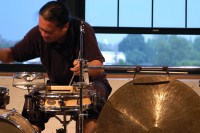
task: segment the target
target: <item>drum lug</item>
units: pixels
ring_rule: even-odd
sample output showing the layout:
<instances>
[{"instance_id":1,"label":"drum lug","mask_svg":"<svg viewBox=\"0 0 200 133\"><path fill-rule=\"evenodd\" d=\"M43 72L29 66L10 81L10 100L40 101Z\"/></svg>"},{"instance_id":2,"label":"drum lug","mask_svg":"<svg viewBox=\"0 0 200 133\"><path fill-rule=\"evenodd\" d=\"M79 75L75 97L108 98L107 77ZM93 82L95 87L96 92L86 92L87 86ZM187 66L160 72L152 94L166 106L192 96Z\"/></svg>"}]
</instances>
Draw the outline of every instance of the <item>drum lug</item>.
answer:
<instances>
[{"instance_id":1,"label":"drum lug","mask_svg":"<svg viewBox=\"0 0 200 133\"><path fill-rule=\"evenodd\" d=\"M64 102L62 98L59 98L58 102L60 106L64 106Z\"/></svg>"},{"instance_id":2,"label":"drum lug","mask_svg":"<svg viewBox=\"0 0 200 133\"><path fill-rule=\"evenodd\" d=\"M10 110L10 113L4 114L2 115L4 119L10 119L8 118L16 113L16 110L13 108L14 109Z\"/></svg>"},{"instance_id":3,"label":"drum lug","mask_svg":"<svg viewBox=\"0 0 200 133\"><path fill-rule=\"evenodd\" d=\"M5 119L9 119L10 114L4 114L1 116Z\"/></svg>"},{"instance_id":4,"label":"drum lug","mask_svg":"<svg viewBox=\"0 0 200 133\"><path fill-rule=\"evenodd\" d=\"M45 100L44 99L40 99L39 104L39 105L44 106L45 104Z\"/></svg>"},{"instance_id":5,"label":"drum lug","mask_svg":"<svg viewBox=\"0 0 200 133\"><path fill-rule=\"evenodd\" d=\"M17 112L15 108L14 107L11 111L12 113L16 113Z\"/></svg>"}]
</instances>

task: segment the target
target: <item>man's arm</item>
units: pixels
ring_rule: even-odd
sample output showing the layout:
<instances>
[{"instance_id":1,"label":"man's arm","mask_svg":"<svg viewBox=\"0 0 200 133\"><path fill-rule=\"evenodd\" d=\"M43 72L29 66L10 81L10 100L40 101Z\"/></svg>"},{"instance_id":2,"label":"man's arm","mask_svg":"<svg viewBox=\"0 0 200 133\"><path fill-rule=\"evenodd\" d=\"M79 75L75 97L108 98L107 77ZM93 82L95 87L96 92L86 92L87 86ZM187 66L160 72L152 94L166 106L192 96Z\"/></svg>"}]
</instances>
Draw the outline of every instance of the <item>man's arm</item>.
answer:
<instances>
[{"instance_id":1,"label":"man's arm","mask_svg":"<svg viewBox=\"0 0 200 133\"><path fill-rule=\"evenodd\" d=\"M74 67L70 69L70 70L74 72L75 75L79 75L80 73L80 65L78 60L74 60L73 65L74 63ZM97 76L101 74L101 73L105 71L102 69L90 69L88 70L89 76ZM103 63L101 61L97 60L94 60L86 63L88 64L86 65L91 66L103 66Z\"/></svg>"},{"instance_id":2,"label":"man's arm","mask_svg":"<svg viewBox=\"0 0 200 133\"><path fill-rule=\"evenodd\" d=\"M1 48L0 51L0 61L2 61L4 63L9 63L14 61L14 59L10 48Z\"/></svg>"},{"instance_id":3,"label":"man's arm","mask_svg":"<svg viewBox=\"0 0 200 133\"><path fill-rule=\"evenodd\" d=\"M88 73L89 73L90 76L97 76L103 73L104 71L104 69L89 69ZM98 60L94 60L92 61L87 63L88 66L103 66L103 63Z\"/></svg>"}]
</instances>

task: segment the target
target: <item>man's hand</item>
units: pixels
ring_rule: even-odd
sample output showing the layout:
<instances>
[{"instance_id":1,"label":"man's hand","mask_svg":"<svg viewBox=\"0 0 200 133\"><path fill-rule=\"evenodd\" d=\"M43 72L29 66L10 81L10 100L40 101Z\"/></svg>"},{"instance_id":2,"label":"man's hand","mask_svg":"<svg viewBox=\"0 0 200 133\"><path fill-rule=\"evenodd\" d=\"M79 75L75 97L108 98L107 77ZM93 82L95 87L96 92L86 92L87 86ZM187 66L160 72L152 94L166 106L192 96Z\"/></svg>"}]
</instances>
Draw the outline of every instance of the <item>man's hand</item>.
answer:
<instances>
[{"instance_id":1,"label":"man's hand","mask_svg":"<svg viewBox=\"0 0 200 133\"><path fill-rule=\"evenodd\" d=\"M80 73L80 61L76 59L76 61L75 59L73 63L74 67L69 69L73 72L74 72L75 75L79 75Z\"/></svg>"}]
</instances>

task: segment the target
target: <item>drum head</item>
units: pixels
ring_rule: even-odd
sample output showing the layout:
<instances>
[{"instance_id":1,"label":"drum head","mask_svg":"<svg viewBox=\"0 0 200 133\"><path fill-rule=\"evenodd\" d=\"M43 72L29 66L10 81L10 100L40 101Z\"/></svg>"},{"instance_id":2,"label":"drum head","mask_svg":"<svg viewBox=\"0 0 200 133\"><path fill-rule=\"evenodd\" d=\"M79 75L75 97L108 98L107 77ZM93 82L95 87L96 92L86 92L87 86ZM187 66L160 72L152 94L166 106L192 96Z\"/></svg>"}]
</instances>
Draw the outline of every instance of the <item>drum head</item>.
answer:
<instances>
[{"instance_id":1,"label":"drum head","mask_svg":"<svg viewBox=\"0 0 200 133\"><path fill-rule=\"evenodd\" d=\"M195 91L185 84L177 80L172 79L166 76L150 76L136 79L127 83L120 88L109 98L102 111L100 115L98 120L97 133L147 133L200 133L200 97Z\"/></svg>"}]
</instances>

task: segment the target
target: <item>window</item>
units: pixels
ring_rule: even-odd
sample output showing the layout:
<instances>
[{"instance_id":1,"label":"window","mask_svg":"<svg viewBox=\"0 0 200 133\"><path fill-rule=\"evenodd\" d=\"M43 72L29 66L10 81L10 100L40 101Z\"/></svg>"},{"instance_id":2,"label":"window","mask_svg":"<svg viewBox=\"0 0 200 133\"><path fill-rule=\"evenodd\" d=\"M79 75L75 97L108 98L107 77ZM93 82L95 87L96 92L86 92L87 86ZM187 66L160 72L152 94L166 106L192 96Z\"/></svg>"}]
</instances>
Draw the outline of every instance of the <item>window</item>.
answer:
<instances>
[{"instance_id":1,"label":"window","mask_svg":"<svg viewBox=\"0 0 200 133\"><path fill-rule=\"evenodd\" d=\"M86 21L90 22L91 25L96 26L108 26L113 27L117 25L117 1L115 0L97 0L88 0L90 1L86 1L86 10L85 8L86 14ZM103 10L105 9L110 9L108 10Z\"/></svg>"},{"instance_id":2,"label":"window","mask_svg":"<svg viewBox=\"0 0 200 133\"><path fill-rule=\"evenodd\" d=\"M153 23L153 27L162 27L171 28L169 27L178 28L184 28L185 26L185 0L175 0L177 1L171 0L154 0L154 7L153 18L154 16Z\"/></svg>"},{"instance_id":3,"label":"window","mask_svg":"<svg viewBox=\"0 0 200 133\"><path fill-rule=\"evenodd\" d=\"M199 11L200 13L200 9L199 7L200 1L198 0L186 0L188 1L187 10L187 19L188 17L187 26L189 28L199 28L200 26L200 18L197 14Z\"/></svg>"},{"instance_id":4,"label":"window","mask_svg":"<svg viewBox=\"0 0 200 133\"><path fill-rule=\"evenodd\" d=\"M164 34L166 35L158 34L97 34L98 41L103 54L106 59L105 65L129 65L152 66L200 66L200 61L199 63L200 57L199 53L200 47L200 35L184 35Z\"/></svg>"},{"instance_id":5,"label":"window","mask_svg":"<svg viewBox=\"0 0 200 133\"><path fill-rule=\"evenodd\" d=\"M133 65L156 66L160 66L164 65L171 66L199 66L199 52L200 38L199 34L200 26L200 18L197 14L200 10L198 6L200 2L199 0L142 0L84 0L80 2L86 3L81 5L79 0L69 0L71 9L73 14L84 19L92 25L95 31L99 46L106 60L105 65ZM30 28L37 24L37 14L42 5L43 5L50 0L35 1L33 0L27 2L26 0L11 1L13 2L6 1L2 1L0 5L0 14L1 18L0 25L0 47L9 47L22 38ZM24 63L22 64L38 64L38 58Z\"/></svg>"},{"instance_id":6,"label":"window","mask_svg":"<svg viewBox=\"0 0 200 133\"><path fill-rule=\"evenodd\" d=\"M86 0L86 9L85 20L92 24L96 32L97 39L100 47L106 59L106 64L111 65L131 65L154 66L199 66L199 44L200 46L198 31L200 27L200 17L194 15L199 10L197 6L199 2L192 0L175 0L177 1L169 0L114 0L108 1ZM97 8L91 5L96 4L100 6ZM108 7L107 5L113 5Z\"/></svg>"},{"instance_id":7,"label":"window","mask_svg":"<svg viewBox=\"0 0 200 133\"><path fill-rule=\"evenodd\" d=\"M110 0L108 1L104 0L100 1L96 0L85 0L85 20L89 22L92 26L97 27L141 27L146 28L144 27L151 28L200 28L200 18L195 14L200 11L198 6L200 3L198 0L175 0L177 1L171 0L115 0Z\"/></svg>"},{"instance_id":8,"label":"window","mask_svg":"<svg viewBox=\"0 0 200 133\"><path fill-rule=\"evenodd\" d=\"M127 0L120 0L119 5L119 27L151 27L151 15L152 7L151 0L133 0L135 1Z\"/></svg>"}]
</instances>

